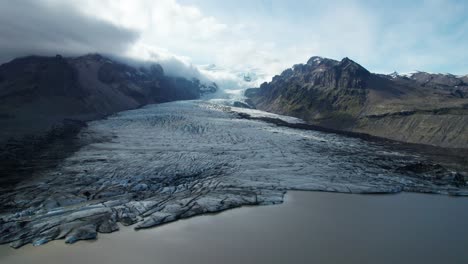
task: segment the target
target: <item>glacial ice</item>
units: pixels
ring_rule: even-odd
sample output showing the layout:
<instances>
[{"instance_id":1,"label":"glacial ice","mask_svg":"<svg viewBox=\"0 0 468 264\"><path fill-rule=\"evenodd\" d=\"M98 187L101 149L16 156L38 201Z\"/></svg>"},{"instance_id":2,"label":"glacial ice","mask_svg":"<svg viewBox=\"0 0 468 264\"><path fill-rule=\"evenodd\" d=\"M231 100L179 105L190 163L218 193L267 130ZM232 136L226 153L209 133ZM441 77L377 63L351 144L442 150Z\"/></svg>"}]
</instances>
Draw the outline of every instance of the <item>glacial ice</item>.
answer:
<instances>
[{"instance_id":1,"label":"glacial ice","mask_svg":"<svg viewBox=\"0 0 468 264\"><path fill-rule=\"evenodd\" d=\"M403 191L427 192L458 195L468 195L467 189L450 184L441 184L424 177L415 177L399 170L406 165L426 161L421 156L392 150L382 144L330 133L288 128L260 121L239 118L239 113L280 118L286 121L297 122L301 121L259 111L228 107L207 100L174 102L147 106L140 109L122 112L102 120L90 122L88 127L80 132L79 139L84 146L53 169L37 172L12 190L1 193L0 198L3 208L0 217L0 243L9 243L14 248L29 243L40 245L55 239L64 239L68 244L83 239L95 239L98 233L106 233L118 230L118 224L135 225L136 229L150 227L200 214L215 212L244 205L281 204L285 191L290 190L304 190L355 193L393 193Z\"/></svg>"}]
</instances>

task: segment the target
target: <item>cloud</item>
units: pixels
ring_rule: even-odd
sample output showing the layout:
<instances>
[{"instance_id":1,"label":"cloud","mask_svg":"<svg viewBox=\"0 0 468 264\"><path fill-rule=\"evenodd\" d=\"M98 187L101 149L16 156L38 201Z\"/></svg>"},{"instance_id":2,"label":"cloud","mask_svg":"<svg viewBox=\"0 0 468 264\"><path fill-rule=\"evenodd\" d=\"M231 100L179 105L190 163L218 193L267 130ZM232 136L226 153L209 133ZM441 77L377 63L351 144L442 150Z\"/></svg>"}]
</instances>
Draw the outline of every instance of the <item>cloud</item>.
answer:
<instances>
[{"instance_id":1,"label":"cloud","mask_svg":"<svg viewBox=\"0 0 468 264\"><path fill-rule=\"evenodd\" d=\"M420 70L464 74L468 72L466 47L468 43L466 14L468 6L464 1L421 0L411 1L396 0L389 3L360 0L300 0L292 2L283 1L217 0L73 0L66 1L54 0L28 0L0 4L0 56L39 52L50 54L61 52L75 53L104 52L139 60L160 62L169 75L213 79L230 86L237 83L241 72L255 70L262 80L266 80L297 63L306 62L310 56L316 55L339 59L346 56L354 59L372 71L382 72ZM220 66L216 72L207 71L197 65L215 64Z\"/></svg>"},{"instance_id":2,"label":"cloud","mask_svg":"<svg viewBox=\"0 0 468 264\"><path fill-rule=\"evenodd\" d=\"M146 44L156 40L152 38L151 31L161 38L170 38L169 33L174 30L181 34L186 34L195 26L201 34L200 39L207 38L223 29L224 25L215 23L213 18L206 18L201 16L200 11L195 8L178 6L174 1L160 1L158 5L153 5L151 1L144 1L136 3L132 1L122 1L118 4L114 1L70 1L66 2L55 0L24 0L13 3L0 2L0 64L16 57L31 55L51 55L60 54L69 56L82 55L88 53L102 53L129 63L141 65L146 63L157 62L161 64L168 75L195 78L207 82L211 79L202 74L197 67L193 65L188 57L177 55L155 45ZM157 23L157 31L150 30Z\"/></svg>"},{"instance_id":3,"label":"cloud","mask_svg":"<svg viewBox=\"0 0 468 264\"><path fill-rule=\"evenodd\" d=\"M209 45L212 49L216 46L221 49L215 49L214 55L218 61L226 61L230 66L243 65L255 65L272 73L279 67L288 67L295 63L305 62L311 55L317 55L340 59L346 56L356 60L372 71L383 72L390 72L394 70L405 71L416 69L437 72L452 72L460 75L468 72L466 47L468 43L467 27L468 23L468 5L467 1L447 0L419 0L411 1L397 0L390 2L359 0L341 0L329 1L321 0L271 1L227 0L220 3L216 0L179 0L184 4L197 6L207 15L213 15L227 25L226 36L219 37Z\"/></svg>"},{"instance_id":4,"label":"cloud","mask_svg":"<svg viewBox=\"0 0 468 264\"><path fill-rule=\"evenodd\" d=\"M86 53L95 52L118 54L125 51L138 39L139 35L137 31L115 25L100 19L84 15L72 6L64 3L34 0L24 0L20 1L0 1L0 62L4 62L15 57L34 54L43 55L53 55L57 53L67 55L78 55Z\"/></svg>"},{"instance_id":5,"label":"cloud","mask_svg":"<svg viewBox=\"0 0 468 264\"><path fill-rule=\"evenodd\" d=\"M457 74L467 73L468 69L466 47L468 43L468 36L467 32L468 22L466 15L468 8L466 1L450 1L429 0L418 3L408 3L407 8L397 8L389 9L385 18L380 20L378 26L383 29L378 36L378 41L375 49L378 56L371 61L371 65L384 69L388 72L393 69L404 71L419 70L437 72L449 72Z\"/></svg>"},{"instance_id":6,"label":"cloud","mask_svg":"<svg viewBox=\"0 0 468 264\"><path fill-rule=\"evenodd\" d=\"M91 0L74 1L75 7L84 13L123 27L132 29L140 33L140 39L120 55L146 62L154 61L161 64L168 75L190 78L196 78L204 82L214 81L218 83L227 83L226 78L233 78L228 74L214 74L210 72L202 71L195 65L205 62L216 62L217 55L227 41L230 35L230 30L228 26L212 16L205 15L197 7L190 5L182 5L174 0L161 0L157 1L147 0L134 1L130 0L121 0L117 2L112 0L95 1Z\"/></svg>"},{"instance_id":7,"label":"cloud","mask_svg":"<svg viewBox=\"0 0 468 264\"><path fill-rule=\"evenodd\" d=\"M141 33L141 37L138 43L148 46L153 46L160 49L169 49L171 52L180 56L188 56L196 60L209 57L214 51L208 52L218 38L229 35L228 26L211 16L204 15L197 7L189 5L182 5L174 0L160 0L156 1L148 0L141 0L137 1L129 0L121 0L119 1L107 0L96 1L90 0L73 1L76 8L89 15L95 16L118 25L134 29Z\"/></svg>"},{"instance_id":8,"label":"cloud","mask_svg":"<svg viewBox=\"0 0 468 264\"><path fill-rule=\"evenodd\" d=\"M141 63L152 63L156 62L160 64L164 69L165 74L171 76L180 77L184 77L190 79L195 78L204 82L208 82L211 80L204 75L203 75L197 67L191 63L191 59L187 57L179 56L170 52L166 49L164 49L149 45L146 45L142 43L138 43L126 52L127 57L135 59Z\"/></svg>"}]
</instances>

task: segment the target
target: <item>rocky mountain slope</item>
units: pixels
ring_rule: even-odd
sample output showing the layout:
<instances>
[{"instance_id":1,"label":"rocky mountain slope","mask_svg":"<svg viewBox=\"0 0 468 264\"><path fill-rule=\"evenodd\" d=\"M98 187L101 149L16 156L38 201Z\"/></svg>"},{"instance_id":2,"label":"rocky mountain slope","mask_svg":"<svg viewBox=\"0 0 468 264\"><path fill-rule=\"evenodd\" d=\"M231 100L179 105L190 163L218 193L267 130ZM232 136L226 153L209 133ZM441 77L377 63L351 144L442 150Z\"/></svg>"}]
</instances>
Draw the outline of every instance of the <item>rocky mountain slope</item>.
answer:
<instances>
[{"instance_id":1,"label":"rocky mountain slope","mask_svg":"<svg viewBox=\"0 0 468 264\"><path fill-rule=\"evenodd\" d=\"M77 132L81 127L86 125L84 121L99 119L120 111L137 108L146 104L198 98L205 93L217 91L216 84L203 84L199 81L167 76L160 65L155 64L137 68L110 59L97 54L93 54L68 59L58 55L54 57L45 57L33 56L16 59L0 66L0 124L2 128L0 132L0 154L1 166L0 174L9 174L2 171L12 166L17 168L17 162L23 160L31 158L52 141Z\"/></svg>"},{"instance_id":2,"label":"rocky mountain slope","mask_svg":"<svg viewBox=\"0 0 468 264\"><path fill-rule=\"evenodd\" d=\"M30 134L36 135L48 130L54 126L60 125L64 119L69 119L85 121L103 117L116 112L139 107L145 104L197 98L204 92L213 91L218 87L214 84L208 88L197 80L169 77L165 75L162 67L157 64L146 67L137 68L111 60L100 55L94 54L73 58L32 56L16 59L0 66L0 123L3 129L0 133L0 140L19 137Z\"/></svg>"},{"instance_id":3,"label":"rocky mountain slope","mask_svg":"<svg viewBox=\"0 0 468 264\"><path fill-rule=\"evenodd\" d=\"M394 73L389 75L375 74L348 58L339 61L314 56L305 64L298 64L274 77L270 83L263 83L259 89L248 89L245 94L258 109L301 118L312 124L333 129L363 133L405 142L424 144L454 148L468 148L468 83L466 77L443 74L432 74L423 72L401 75Z\"/></svg>"}]
</instances>

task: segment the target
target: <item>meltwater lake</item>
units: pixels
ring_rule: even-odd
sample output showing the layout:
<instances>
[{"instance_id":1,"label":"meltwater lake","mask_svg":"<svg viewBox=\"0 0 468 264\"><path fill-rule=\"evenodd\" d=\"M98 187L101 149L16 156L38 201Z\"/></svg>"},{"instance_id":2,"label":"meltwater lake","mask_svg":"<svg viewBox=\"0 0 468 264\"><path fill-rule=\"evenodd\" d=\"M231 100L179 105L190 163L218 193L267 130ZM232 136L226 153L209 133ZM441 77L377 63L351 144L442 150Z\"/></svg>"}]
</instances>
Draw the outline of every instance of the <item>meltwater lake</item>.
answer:
<instances>
[{"instance_id":1,"label":"meltwater lake","mask_svg":"<svg viewBox=\"0 0 468 264\"><path fill-rule=\"evenodd\" d=\"M68 245L60 241L54 241L39 247L28 245L16 250L5 245L0 247L0 263L17 264L42 263L58 264L107 263L124 264L157 263L214 263L335 263L465 263L468 259L468 229L466 225L468 218L468 198L408 193L381 195L363 195L317 192L303 192L293 191L287 193L283 204L277 205L246 207L226 211L216 214L198 216L153 228L135 232L132 228L126 227L115 233L102 235L95 241L81 241L73 245Z\"/></svg>"}]
</instances>

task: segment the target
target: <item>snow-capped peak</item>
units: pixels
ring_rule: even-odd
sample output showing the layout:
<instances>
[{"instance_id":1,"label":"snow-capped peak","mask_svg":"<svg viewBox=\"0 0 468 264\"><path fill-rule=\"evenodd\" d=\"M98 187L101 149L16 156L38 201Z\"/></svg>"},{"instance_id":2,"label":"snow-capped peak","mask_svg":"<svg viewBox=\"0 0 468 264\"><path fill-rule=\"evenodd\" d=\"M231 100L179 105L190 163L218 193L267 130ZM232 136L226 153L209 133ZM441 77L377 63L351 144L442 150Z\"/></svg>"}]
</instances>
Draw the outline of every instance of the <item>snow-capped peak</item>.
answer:
<instances>
[{"instance_id":1,"label":"snow-capped peak","mask_svg":"<svg viewBox=\"0 0 468 264\"><path fill-rule=\"evenodd\" d=\"M420 71L414 71L403 73L399 73L396 71L393 72L389 74L386 75L394 79L400 77L405 77L410 78L415 74L419 72Z\"/></svg>"},{"instance_id":2,"label":"snow-capped peak","mask_svg":"<svg viewBox=\"0 0 468 264\"><path fill-rule=\"evenodd\" d=\"M411 78L414 74L419 73L422 71L415 70L413 71L412 71L404 73L399 74L399 76L410 78Z\"/></svg>"},{"instance_id":3,"label":"snow-capped peak","mask_svg":"<svg viewBox=\"0 0 468 264\"><path fill-rule=\"evenodd\" d=\"M321 62L325 59L322 57L318 56L314 56L310 58L307 62L307 64L312 65L317 65L321 63L323 63Z\"/></svg>"}]
</instances>

